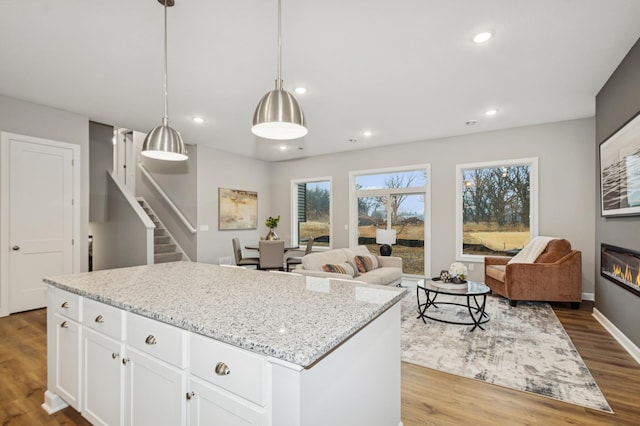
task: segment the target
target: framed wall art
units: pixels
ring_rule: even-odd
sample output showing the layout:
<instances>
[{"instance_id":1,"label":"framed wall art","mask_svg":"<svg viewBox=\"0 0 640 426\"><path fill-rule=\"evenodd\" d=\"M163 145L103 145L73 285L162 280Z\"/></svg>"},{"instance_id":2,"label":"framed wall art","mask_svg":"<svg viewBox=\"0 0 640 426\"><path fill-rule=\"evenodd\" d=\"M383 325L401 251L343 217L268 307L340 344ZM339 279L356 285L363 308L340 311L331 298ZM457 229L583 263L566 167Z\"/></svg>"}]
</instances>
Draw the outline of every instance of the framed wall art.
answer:
<instances>
[{"instance_id":1,"label":"framed wall art","mask_svg":"<svg viewBox=\"0 0 640 426\"><path fill-rule=\"evenodd\" d=\"M640 215L640 114L639 113L600 145L601 208L602 216L619 216Z\"/></svg>"},{"instance_id":2,"label":"framed wall art","mask_svg":"<svg viewBox=\"0 0 640 426\"><path fill-rule=\"evenodd\" d=\"M218 203L219 209L218 230L230 230L257 229L258 206L257 201L257 192L251 191L219 188L219 198Z\"/></svg>"}]
</instances>

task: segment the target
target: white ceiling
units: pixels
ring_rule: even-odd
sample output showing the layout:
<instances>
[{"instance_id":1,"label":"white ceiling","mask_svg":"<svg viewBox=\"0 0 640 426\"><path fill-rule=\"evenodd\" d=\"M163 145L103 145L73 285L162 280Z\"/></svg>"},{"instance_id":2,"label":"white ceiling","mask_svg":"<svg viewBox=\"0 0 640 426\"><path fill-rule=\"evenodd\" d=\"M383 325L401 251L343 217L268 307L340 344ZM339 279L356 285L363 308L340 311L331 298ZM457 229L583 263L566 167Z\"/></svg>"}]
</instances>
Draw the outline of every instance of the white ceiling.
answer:
<instances>
[{"instance_id":1,"label":"white ceiling","mask_svg":"<svg viewBox=\"0 0 640 426\"><path fill-rule=\"evenodd\" d=\"M260 98L273 87L276 74L276 0L176 0L176 6L169 9L169 120L188 143L208 146L264 160L272 161L592 116L595 110L595 96L640 35L640 0L283 0L283 78L287 91L302 85L309 91L296 97L305 110L309 131L307 137L286 143L288 150L280 150L281 143L257 138L250 131L253 112ZM6 95L87 115L91 120L146 132L160 123L163 115L163 6L156 0L2 0L0 19L0 93ZM474 34L487 28L496 33L494 38L481 46L470 41ZM500 110L495 117L485 117L482 113L490 107ZM204 116L205 124L192 123L192 116ZM465 126L467 120L477 120L476 126ZM374 132L369 138L362 135L364 129Z\"/></svg>"}]
</instances>

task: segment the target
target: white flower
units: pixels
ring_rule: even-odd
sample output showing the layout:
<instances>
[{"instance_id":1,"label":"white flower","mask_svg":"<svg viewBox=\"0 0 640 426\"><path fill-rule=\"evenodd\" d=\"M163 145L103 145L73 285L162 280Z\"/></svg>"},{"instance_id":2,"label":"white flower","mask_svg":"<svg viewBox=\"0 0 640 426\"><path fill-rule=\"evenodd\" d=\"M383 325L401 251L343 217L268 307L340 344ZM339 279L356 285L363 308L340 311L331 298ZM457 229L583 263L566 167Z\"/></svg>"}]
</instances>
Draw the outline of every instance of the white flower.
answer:
<instances>
[{"instance_id":1,"label":"white flower","mask_svg":"<svg viewBox=\"0 0 640 426\"><path fill-rule=\"evenodd\" d=\"M455 262L450 265L449 271L452 276L458 276L463 277L467 275L467 268L463 263L459 262Z\"/></svg>"}]
</instances>

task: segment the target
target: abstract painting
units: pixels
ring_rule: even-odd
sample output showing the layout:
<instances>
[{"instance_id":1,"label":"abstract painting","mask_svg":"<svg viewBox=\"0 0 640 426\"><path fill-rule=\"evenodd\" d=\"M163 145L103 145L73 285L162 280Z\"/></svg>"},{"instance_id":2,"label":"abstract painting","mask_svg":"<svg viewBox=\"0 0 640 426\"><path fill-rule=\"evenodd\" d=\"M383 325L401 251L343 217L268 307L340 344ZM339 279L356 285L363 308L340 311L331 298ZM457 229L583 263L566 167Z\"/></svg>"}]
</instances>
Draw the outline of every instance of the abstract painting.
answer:
<instances>
[{"instance_id":1,"label":"abstract painting","mask_svg":"<svg viewBox=\"0 0 640 426\"><path fill-rule=\"evenodd\" d=\"M219 213L218 230L225 230L256 229L257 225L258 206L257 201L257 192L223 188L219 188Z\"/></svg>"},{"instance_id":2,"label":"abstract painting","mask_svg":"<svg viewBox=\"0 0 640 426\"><path fill-rule=\"evenodd\" d=\"M602 216L615 216L636 215L640 214L640 113L632 119L600 145L601 202Z\"/></svg>"}]
</instances>

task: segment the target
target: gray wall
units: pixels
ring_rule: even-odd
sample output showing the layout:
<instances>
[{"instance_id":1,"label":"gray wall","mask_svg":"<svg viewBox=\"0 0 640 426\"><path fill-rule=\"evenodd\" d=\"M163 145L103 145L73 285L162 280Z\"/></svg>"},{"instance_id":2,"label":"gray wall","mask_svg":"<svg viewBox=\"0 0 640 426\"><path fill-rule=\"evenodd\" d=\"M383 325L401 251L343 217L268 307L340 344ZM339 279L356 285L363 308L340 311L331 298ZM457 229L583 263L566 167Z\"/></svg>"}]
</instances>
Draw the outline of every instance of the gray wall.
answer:
<instances>
[{"instance_id":1,"label":"gray wall","mask_svg":"<svg viewBox=\"0 0 640 426\"><path fill-rule=\"evenodd\" d=\"M89 122L90 151L90 189L89 222L104 222L107 217L107 190L108 188L107 171L111 171L113 167L113 126L106 125L94 122Z\"/></svg>"},{"instance_id":2,"label":"gray wall","mask_svg":"<svg viewBox=\"0 0 640 426\"><path fill-rule=\"evenodd\" d=\"M148 255L147 250L148 237L152 239L147 232L147 228L141 218L132 207L132 203L109 175L107 175L107 192L106 196L107 212L106 221L101 223L93 222L89 225L93 236L93 271L147 264ZM151 226L151 220L144 216ZM107 170L102 172L107 174Z\"/></svg>"},{"instance_id":3,"label":"gray wall","mask_svg":"<svg viewBox=\"0 0 640 426\"><path fill-rule=\"evenodd\" d=\"M594 122L591 118L576 120L404 144L366 150L362 150L273 164L271 177L272 209L270 213L283 216L277 234L289 240L291 232L290 180L326 176L333 176L333 212L332 235L334 247L346 247L349 243L349 235L344 226L349 223L349 201L348 172L352 171L429 163L431 167L432 196L430 205L432 217L431 232L432 236L431 275L449 266L455 257L455 164L533 157L539 157L539 234L567 238L574 248L583 252L583 293L594 293L594 249L593 244L595 215L594 210L595 199L591 184L595 180L593 143L594 137ZM470 275L471 279L483 280L483 266L477 263Z\"/></svg>"},{"instance_id":4,"label":"gray wall","mask_svg":"<svg viewBox=\"0 0 640 426\"><path fill-rule=\"evenodd\" d=\"M32 103L0 95L0 129L3 131L54 140L80 145L81 156L80 173L80 235L81 241L86 242L88 238L89 194L89 122L88 117L58 109ZM86 271L88 267L88 244L81 244L81 258L80 271Z\"/></svg>"},{"instance_id":5,"label":"gray wall","mask_svg":"<svg viewBox=\"0 0 640 426\"><path fill-rule=\"evenodd\" d=\"M640 39L634 46L598 94L596 98L596 140L595 153L599 155L599 144L606 139L640 111ZM596 308L636 345L640 347L640 298L628 291L605 279L599 275L599 256L596 263ZM600 187L599 164L595 164L597 175L596 193L598 198L596 205L596 231L595 248L599 254L600 243L607 243L622 247L640 251L640 217L601 218L599 201Z\"/></svg>"},{"instance_id":6,"label":"gray wall","mask_svg":"<svg viewBox=\"0 0 640 426\"><path fill-rule=\"evenodd\" d=\"M252 159L232 154L219 150L201 146L198 150L197 162L198 166L198 218L200 226L209 226L209 231L198 231L198 261L217 264L220 257L233 257L232 237L238 237L243 246L247 244L257 244L260 237L266 235L268 231L264 224L267 217L277 215L286 208L277 207L272 209L273 204L271 195L270 180L270 164L266 162ZM254 191L258 192L258 219L257 230L218 230L218 191L219 187ZM256 252L246 252L245 255L256 255ZM290 203L286 197L286 206Z\"/></svg>"}]
</instances>

